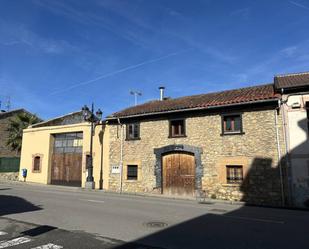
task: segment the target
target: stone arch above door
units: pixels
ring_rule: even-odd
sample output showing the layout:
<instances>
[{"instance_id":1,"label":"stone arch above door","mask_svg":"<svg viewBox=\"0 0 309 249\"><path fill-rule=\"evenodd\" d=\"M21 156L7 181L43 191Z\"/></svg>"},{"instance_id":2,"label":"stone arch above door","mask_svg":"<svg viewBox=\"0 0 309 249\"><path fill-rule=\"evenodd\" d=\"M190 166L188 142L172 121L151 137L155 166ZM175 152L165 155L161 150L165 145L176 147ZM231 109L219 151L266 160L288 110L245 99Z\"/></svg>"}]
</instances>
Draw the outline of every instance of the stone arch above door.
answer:
<instances>
[{"instance_id":1,"label":"stone arch above door","mask_svg":"<svg viewBox=\"0 0 309 249\"><path fill-rule=\"evenodd\" d=\"M180 152L185 152L194 154L196 167L195 170L195 187L197 190L201 189L202 185L203 168L201 160L202 149L199 147L189 145L181 144L173 144L175 145L170 145L159 148L154 148L154 153L156 157L156 163L155 167L154 172L156 179L156 188L161 188L162 184L162 155L167 154L165 153Z\"/></svg>"}]
</instances>

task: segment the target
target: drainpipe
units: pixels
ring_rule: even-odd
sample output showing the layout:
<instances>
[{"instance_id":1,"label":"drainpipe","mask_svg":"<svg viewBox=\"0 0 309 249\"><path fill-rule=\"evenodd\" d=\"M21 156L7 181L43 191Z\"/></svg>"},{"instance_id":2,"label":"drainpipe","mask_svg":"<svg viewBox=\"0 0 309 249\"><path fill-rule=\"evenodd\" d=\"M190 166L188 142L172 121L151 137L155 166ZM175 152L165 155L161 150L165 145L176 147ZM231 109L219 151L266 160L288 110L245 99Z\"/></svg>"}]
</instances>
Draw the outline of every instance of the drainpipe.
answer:
<instances>
[{"instance_id":1,"label":"drainpipe","mask_svg":"<svg viewBox=\"0 0 309 249\"><path fill-rule=\"evenodd\" d=\"M286 115L284 105L285 103L286 105L286 101L281 101L280 104L282 107L282 119L283 131L284 137L283 135L284 140L286 156L286 167L287 165L286 173L288 181L289 203L290 204L292 204L293 197L292 182L292 172L290 163L289 152L289 144L288 135L289 135L287 127L286 119ZM281 91L281 95L285 94L284 93L284 89L282 87Z\"/></svg>"},{"instance_id":2,"label":"drainpipe","mask_svg":"<svg viewBox=\"0 0 309 249\"><path fill-rule=\"evenodd\" d=\"M119 117L117 120L119 125L120 125L121 132L120 137L120 188L119 192L122 193L123 177L123 124L121 123Z\"/></svg>"},{"instance_id":3,"label":"drainpipe","mask_svg":"<svg viewBox=\"0 0 309 249\"><path fill-rule=\"evenodd\" d=\"M99 189L101 189L102 191L103 187L103 153L104 149L103 147L104 135L104 131L103 122L101 122L102 127L101 128L101 133L102 137L101 144L101 156L100 161L101 159L100 166L100 174ZM108 122L109 121L106 121L106 125Z\"/></svg>"},{"instance_id":4,"label":"drainpipe","mask_svg":"<svg viewBox=\"0 0 309 249\"><path fill-rule=\"evenodd\" d=\"M277 145L278 157L279 170L280 176L281 194L281 201L283 208L285 205L285 201L284 188L283 179L282 170L281 153L280 144L279 135L278 124L277 111L279 111L280 109L280 100L278 100L278 110L277 109L276 111L277 107L274 112L275 116L275 120L276 134Z\"/></svg>"}]
</instances>

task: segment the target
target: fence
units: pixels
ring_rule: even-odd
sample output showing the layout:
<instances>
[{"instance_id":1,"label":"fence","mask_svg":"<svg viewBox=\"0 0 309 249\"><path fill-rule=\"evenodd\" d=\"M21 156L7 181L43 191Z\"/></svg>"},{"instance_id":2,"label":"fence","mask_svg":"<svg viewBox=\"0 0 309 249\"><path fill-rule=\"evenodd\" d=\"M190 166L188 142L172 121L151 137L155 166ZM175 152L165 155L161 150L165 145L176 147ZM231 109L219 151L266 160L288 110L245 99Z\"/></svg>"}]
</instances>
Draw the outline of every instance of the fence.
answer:
<instances>
[{"instance_id":1,"label":"fence","mask_svg":"<svg viewBox=\"0 0 309 249\"><path fill-rule=\"evenodd\" d=\"M19 170L20 158L18 157L0 157L0 171L1 173L8 172L18 172Z\"/></svg>"}]
</instances>

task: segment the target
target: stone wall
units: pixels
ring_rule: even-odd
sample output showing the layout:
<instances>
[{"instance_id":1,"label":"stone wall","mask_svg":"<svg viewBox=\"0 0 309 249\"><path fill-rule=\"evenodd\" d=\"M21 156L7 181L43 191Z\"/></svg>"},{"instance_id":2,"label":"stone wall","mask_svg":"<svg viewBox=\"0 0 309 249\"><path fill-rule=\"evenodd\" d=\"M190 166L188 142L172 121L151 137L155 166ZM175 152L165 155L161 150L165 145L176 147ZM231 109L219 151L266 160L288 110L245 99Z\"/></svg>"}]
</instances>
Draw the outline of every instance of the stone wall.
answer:
<instances>
[{"instance_id":1,"label":"stone wall","mask_svg":"<svg viewBox=\"0 0 309 249\"><path fill-rule=\"evenodd\" d=\"M0 182L14 181L18 181L19 172L10 172L6 173L0 173Z\"/></svg>"},{"instance_id":2,"label":"stone wall","mask_svg":"<svg viewBox=\"0 0 309 249\"><path fill-rule=\"evenodd\" d=\"M155 167L157 164L154 150L166 146L175 144L193 146L201 149L201 161L203 169L202 190L207 197L229 200L240 200L256 204L275 205L281 205L281 187L275 123L275 110L258 110L254 111L244 111L242 117L244 135L222 135L221 114L212 114L186 117L186 137L178 138L169 138L169 119L143 121L140 125L140 140L125 141L125 126L123 126L123 165L135 164L139 166L140 174L137 181L126 181L126 171L123 171L123 179L122 190L130 192L162 192L156 185ZM119 125L110 124L110 137L109 152L110 166L121 164L120 156L121 140L121 129ZM242 184L226 184L226 165L242 165L244 170L244 180ZM109 189L117 191L120 189L120 174L112 174L110 169ZM284 151L281 114L278 117L278 127L282 156Z\"/></svg>"}]
</instances>

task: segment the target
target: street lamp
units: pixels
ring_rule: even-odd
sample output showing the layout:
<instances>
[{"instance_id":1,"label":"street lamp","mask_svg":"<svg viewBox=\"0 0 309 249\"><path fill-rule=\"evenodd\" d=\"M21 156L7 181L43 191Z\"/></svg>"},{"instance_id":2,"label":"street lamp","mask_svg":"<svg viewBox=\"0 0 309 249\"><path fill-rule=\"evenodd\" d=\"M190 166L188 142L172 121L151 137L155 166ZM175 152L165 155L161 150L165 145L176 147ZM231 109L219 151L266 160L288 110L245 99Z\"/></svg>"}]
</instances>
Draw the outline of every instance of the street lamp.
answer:
<instances>
[{"instance_id":1,"label":"street lamp","mask_svg":"<svg viewBox=\"0 0 309 249\"><path fill-rule=\"evenodd\" d=\"M88 173L86 180L85 187L86 188L90 189L94 189L95 184L93 176L93 143L94 129L97 124L99 124L102 118L102 112L99 108L94 115L94 104L92 103L91 109L90 111L87 105L82 106L82 111L83 119L91 124L90 141L90 153L88 157L87 155L86 165Z\"/></svg>"}]
</instances>

